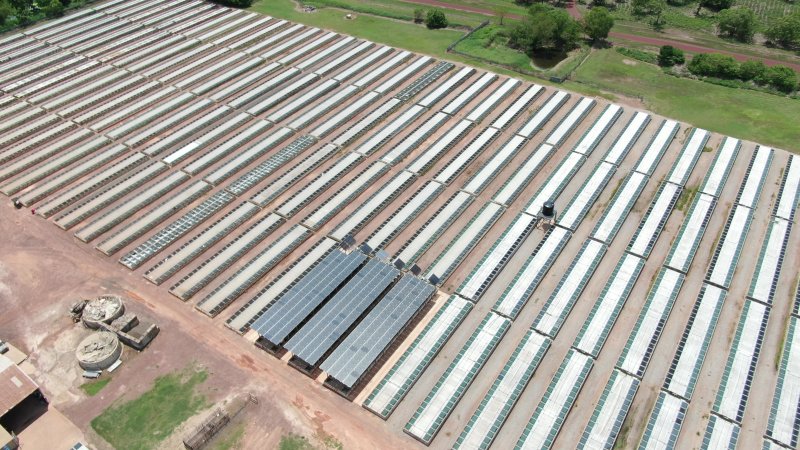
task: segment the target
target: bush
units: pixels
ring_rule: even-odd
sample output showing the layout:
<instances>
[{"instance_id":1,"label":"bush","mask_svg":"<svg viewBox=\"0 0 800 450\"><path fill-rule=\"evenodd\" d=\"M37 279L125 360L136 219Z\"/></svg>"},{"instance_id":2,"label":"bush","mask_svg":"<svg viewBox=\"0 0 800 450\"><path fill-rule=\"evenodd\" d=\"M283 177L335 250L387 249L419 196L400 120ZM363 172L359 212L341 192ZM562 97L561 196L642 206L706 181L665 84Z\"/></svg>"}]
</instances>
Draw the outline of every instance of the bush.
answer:
<instances>
[{"instance_id":1,"label":"bush","mask_svg":"<svg viewBox=\"0 0 800 450\"><path fill-rule=\"evenodd\" d=\"M718 24L720 34L729 36L741 42L751 42L755 33L756 23L756 17L752 10L748 8L739 8L735 9L726 9L721 11L718 16Z\"/></svg>"},{"instance_id":2,"label":"bush","mask_svg":"<svg viewBox=\"0 0 800 450\"><path fill-rule=\"evenodd\" d=\"M663 67L670 67L683 64L685 61L683 50L667 45L661 47L658 57L658 64Z\"/></svg>"},{"instance_id":3,"label":"bush","mask_svg":"<svg viewBox=\"0 0 800 450\"><path fill-rule=\"evenodd\" d=\"M448 24L447 18L442 10L438 9L435 9L428 12L425 22L427 28L432 29L439 29L446 28Z\"/></svg>"},{"instance_id":4,"label":"bush","mask_svg":"<svg viewBox=\"0 0 800 450\"><path fill-rule=\"evenodd\" d=\"M769 68L765 72L764 77L768 83L776 89L783 92L788 93L794 91L798 85L797 73L789 67L777 65Z\"/></svg>"},{"instance_id":5,"label":"bush","mask_svg":"<svg viewBox=\"0 0 800 450\"><path fill-rule=\"evenodd\" d=\"M739 78L746 81L762 79L767 69L767 67L760 61L746 61L741 64L739 68Z\"/></svg>"},{"instance_id":6,"label":"bush","mask_svg":"<svg viewBox=\"0 0 800 450\"><path fill-rule=\"evenodd\" d=\"M698 76L708 76L726 79L737 78L739 74L739 64L729 55L713 54L699 54L695 55L688 65L689 72Z\"/></svg>"}]
</instances>

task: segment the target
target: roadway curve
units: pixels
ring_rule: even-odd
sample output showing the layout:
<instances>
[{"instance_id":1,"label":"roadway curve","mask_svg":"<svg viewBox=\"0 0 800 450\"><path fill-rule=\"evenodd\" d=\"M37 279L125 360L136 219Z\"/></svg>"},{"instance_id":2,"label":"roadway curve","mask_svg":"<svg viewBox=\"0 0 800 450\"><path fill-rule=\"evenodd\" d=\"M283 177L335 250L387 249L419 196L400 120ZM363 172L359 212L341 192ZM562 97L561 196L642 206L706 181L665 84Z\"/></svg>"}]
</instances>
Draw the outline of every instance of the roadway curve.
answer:
<instances>
[{"instance_id":1,"label":"roadway curve","mask_svg":"<svg viewBox=\"0 0 800 450\"><path fill-rule=\"evenodd\" d=\"M767 58L755 57L738 53L715 49L710 48L667 39L655 38L623 33L612 32L608 35L612 38L657 46L669 45L691 53L719 53L731 56L740 61L755 60L762 61L766 66L783 65L789 67L800 73L800 63L793 63ZM437 7L474 13L489 16L493 16L497 15L495 11L464 5L458 5L436 0L404 0L408 2ZM574 2L568 2L566 9L573 18L580 20L582 16ZM506 14L505 17L519 20L524 17L514 14Z\"/></svg>"}]
</instances>

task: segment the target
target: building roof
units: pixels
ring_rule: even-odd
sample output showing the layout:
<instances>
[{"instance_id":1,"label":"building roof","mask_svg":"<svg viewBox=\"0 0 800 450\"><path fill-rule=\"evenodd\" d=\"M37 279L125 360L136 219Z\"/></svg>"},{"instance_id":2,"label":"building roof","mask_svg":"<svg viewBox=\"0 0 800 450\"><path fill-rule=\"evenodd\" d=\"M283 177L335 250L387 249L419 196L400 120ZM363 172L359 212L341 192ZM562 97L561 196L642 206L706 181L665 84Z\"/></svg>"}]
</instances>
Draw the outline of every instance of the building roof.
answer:
<instances>
[{"instance_id":1,"label":"building roof","mask_svg":"<svg viewBox=\"0 0 800 450\"><path fill-rule=\"evenodd\" d=\"M0 354L0 416L2 416L15 407L22 401L38 389L36 383L6 356Z\"/></svg>"}]
</instances>

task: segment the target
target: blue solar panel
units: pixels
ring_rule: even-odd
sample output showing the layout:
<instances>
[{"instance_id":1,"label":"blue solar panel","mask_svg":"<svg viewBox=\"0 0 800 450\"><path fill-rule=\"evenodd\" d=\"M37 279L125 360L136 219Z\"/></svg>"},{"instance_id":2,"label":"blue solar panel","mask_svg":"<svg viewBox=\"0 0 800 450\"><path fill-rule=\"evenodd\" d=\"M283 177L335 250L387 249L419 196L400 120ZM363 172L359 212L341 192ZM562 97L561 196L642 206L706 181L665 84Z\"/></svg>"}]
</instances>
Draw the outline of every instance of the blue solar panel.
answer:
<instances>
[{"instance_id":1,"label":"blue solar panel","mask_svg":"<svg viewBox=\"0 0 800 450\"><path fill-rule=\"evenodd\" d=\"M322 369L339 382L348 388L352 388L369 369L413 317L434 294L436 288L411 274L407 274L391 288L375 307L363 320L344 340L321 365Z\"/></svg>"},{"instance_id":2,"label":"blue solar panel","mask_svg":"<svg viewBox=\"0 0 800 450\"><path fill-rule=\"evenodd\" d=\"M297 358L312 366L316 365L327 351L331 349L334 345L372 304L393 282L399 275L399 271L392 266L378 260L372 259L343 286L330 301L329 301L289 340L285 346Z\"/></svg>"},{"instance_id":3,"label":"blue solar panel","mask_svg":"<svg viewBox=\"0 0 800 450\"><path fill-rule=\"evenodd\" d=\"M341 284L366 260L367 256L359 252L353 252L347 255L341 251L332 251L327 256L288 291L273 304L251 328L257 331L261 337L269 342L277 345L282 343L292 332L299 325Z\"/></svg>"}]
</instances>

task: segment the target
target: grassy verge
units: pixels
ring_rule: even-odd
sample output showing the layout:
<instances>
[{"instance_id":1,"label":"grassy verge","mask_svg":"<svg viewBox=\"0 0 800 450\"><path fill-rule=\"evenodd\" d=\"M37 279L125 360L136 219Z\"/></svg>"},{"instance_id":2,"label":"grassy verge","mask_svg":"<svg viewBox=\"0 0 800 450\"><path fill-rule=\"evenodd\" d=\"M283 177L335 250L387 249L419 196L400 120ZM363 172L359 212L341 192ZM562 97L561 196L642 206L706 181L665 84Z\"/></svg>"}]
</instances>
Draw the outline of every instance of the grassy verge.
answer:
<instances>
[{"instance_id":1,"label":"grassy verge","mask_svg":"<svg viewBox=\"0 0 800 450\"><path fill-rule=\"evenodd\" d=\"M197 386L207 379L207 372L192 367L181 372L165 375L156 379L152 388L134 400L111 406L100 415L91 421L91 427L117 450L145 450L154 448L167 437L182 423L206 406L206 399L195 392Z\"/></svg>"},{"instance_id":2,"label":"grassy verge","mask_svg":"<svg viewBox=\"0 0 800 450\"><path fill-rule=\"evenodd\" d=\"M800 101L759 92L737 89L714 85L700 81L674 77L666 74L659 67L636 61L626 61L624 56L613 50L597 50L575 72L572 78L579 83L601 90L641 99L650 110L662 115L684 121L699 127L724 134L782 148L800 153L800 128L796 124L796 118L800 116Z\"/></svg>"},{"instance_id":3,"label":"grassy verge","mask_svg":"<svg viewBox=\"0 0 800 450\"><path fill-rule=\"evenodd\" d=\"M111 377L92 381L83 384L79 387L89 396L94 396L107 386L111 379Z\"/></svg>"}]
</instances>

